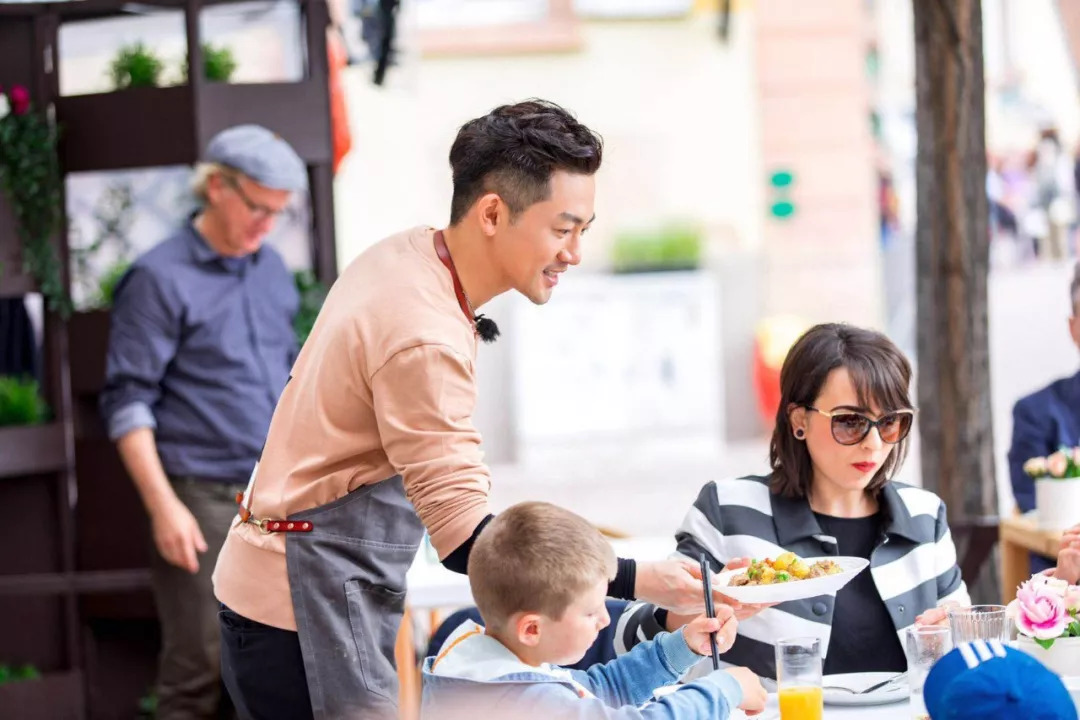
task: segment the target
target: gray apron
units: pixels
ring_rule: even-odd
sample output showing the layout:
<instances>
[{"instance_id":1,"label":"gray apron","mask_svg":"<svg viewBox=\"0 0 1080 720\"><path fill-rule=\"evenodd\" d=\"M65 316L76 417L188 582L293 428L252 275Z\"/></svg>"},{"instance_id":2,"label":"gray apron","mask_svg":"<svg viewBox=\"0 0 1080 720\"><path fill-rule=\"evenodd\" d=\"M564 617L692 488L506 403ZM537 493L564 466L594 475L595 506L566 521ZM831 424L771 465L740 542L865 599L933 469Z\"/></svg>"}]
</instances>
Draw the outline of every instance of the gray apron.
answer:
<instances>
[{"instance_id":1,"label":"gray apron","mask_svg":"<svg viewBox=\"0 0 1080 720\"><path fill-rule=\"evenodd\" d=\"M287 520L309 520L313 531L286 535L286 561L301 649L315 720L397 718L398 686L394 660L395 643L405 604L405 578L423 536L423 527L405 493L401 476L361 487L336 501L290 516Z\"/></svg>"}]
</instances>

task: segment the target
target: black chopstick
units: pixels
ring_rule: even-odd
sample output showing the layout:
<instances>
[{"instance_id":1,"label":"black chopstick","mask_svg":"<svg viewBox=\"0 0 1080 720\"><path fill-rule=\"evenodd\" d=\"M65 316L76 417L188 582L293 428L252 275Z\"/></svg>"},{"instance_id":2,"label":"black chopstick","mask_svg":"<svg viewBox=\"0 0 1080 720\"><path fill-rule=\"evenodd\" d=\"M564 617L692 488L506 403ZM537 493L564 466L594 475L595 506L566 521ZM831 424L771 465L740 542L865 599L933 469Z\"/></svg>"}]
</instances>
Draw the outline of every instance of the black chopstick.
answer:
<instances>
[{"instance_id":1,"label":"black chopstick","mask_svg":"<svg viewBox=\"0 0 1080 720\"><path fill-rule=\"evenodd\" d=\"M706 554L703 552L700 556L700 565L704 591L706 612L707 618L716 618L713 601L711 587L711 578L708 560ZM712 658L712 662L714 670L718 670L720 666L718 647L716 637L716 632L710 632L710 642Z\"/></svg>"}]
</instances>

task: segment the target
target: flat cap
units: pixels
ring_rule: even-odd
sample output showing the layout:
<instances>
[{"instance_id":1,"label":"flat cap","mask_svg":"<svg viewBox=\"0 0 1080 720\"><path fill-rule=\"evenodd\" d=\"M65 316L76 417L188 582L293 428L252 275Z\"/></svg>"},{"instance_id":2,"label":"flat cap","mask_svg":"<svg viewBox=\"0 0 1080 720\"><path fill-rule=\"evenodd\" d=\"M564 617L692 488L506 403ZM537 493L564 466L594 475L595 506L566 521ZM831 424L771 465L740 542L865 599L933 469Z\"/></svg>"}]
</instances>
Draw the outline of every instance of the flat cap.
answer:
<instances>
[{"instance_id":1,"label":"flat cap","mask_svg":"<svg viewBox=\"0 0 1080 720\"><path fill-rule=\"evenodd\" d=\"M260 125L246 124L225 129L213 137L207 145L203 159L207 162L220 164L234 169L242 173L258 184L271 189L295 192L307 188L307 174L304 162L287 142L278 135Z\"/></svg>"}]
</instances>

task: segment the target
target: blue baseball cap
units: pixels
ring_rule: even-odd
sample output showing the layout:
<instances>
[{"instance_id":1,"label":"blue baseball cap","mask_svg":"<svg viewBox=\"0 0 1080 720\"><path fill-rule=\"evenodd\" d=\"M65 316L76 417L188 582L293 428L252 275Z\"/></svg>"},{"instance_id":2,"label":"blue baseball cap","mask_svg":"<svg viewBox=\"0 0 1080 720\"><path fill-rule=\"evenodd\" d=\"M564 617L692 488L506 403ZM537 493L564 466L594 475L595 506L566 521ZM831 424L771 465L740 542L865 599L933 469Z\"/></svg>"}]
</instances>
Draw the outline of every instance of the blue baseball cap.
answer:
<instances>
[{"instance_id":1,"label":"blue baseball cap","mask_svg":"<svg viewBox=\"0 0 1080 720\"><path fill-rule=\"evenodd\" d=\"M1004 646L1000 641L976 641L959 645L934 665L926 680L923 691L926 708L932 720L1077 720L1077 711L1068 691L1058 676L1028 654Z\"/></svg>"},{"instance_id":2,"label":"blue baseball cap","mask_svg":"<svg viewBox=\"0 0 1080 720\"><path fill-rule=\"evenodd\" d=\"M246 124L228 128L220 132L210 140L204 154L205 161L230 167L242 173L258 184L271 189L295 192L305 189L307 185L307 173L305 163L288 143L278 135L260 125Z\"/></svg>"}]
</instances>

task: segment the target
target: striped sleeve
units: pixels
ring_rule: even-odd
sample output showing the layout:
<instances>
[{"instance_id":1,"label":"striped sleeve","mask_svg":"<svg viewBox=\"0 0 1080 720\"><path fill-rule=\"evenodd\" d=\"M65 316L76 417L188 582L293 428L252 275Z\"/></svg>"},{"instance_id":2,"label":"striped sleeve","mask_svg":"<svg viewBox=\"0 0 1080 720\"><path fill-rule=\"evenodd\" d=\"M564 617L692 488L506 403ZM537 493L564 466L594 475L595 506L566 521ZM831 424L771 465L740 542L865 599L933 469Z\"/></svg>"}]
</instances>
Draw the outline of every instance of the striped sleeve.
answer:
<instances>
[{"instance_id":1,"label":"striped sleeve","mask_svg":"<svg viewBox=\"0 0 1080 720\"><path fill-rule=\"evenodd\" d=\"M716 482L709 482L701 490L676 533L676 553L697 561L704 552L713 571L717 572L723 568L720 551L722 538L720 510ZM615 646L617 654L624 654L641 642L651 640L659 633L666 630L661 621L665 612L653 604L640 602L628 605L616 623Z\"/></svg>"},{"instance_id":2,"label":"striped sleeve","mask_svg":"<svg viewBox=\"0 0 1080 720\"><path fill-rule=\"evenodd\" d=\"M949 602L957 602L962 605L970 605L971 601L966 585L961 576L961 572L957 563L956 550L947 521L946 504L942 501L939 508L936 521L935 542L935 567L937 574L937 596L939 605Z\"/></svg>"}]
</instances>

